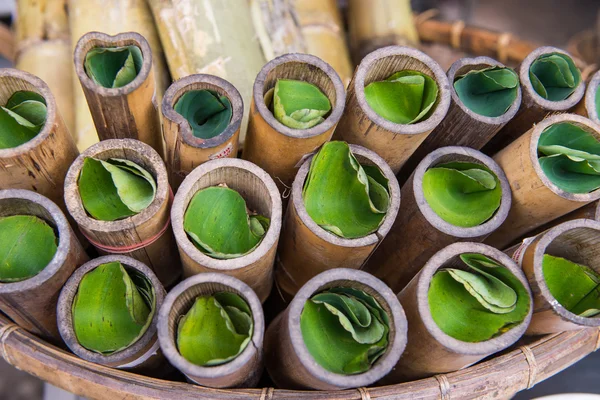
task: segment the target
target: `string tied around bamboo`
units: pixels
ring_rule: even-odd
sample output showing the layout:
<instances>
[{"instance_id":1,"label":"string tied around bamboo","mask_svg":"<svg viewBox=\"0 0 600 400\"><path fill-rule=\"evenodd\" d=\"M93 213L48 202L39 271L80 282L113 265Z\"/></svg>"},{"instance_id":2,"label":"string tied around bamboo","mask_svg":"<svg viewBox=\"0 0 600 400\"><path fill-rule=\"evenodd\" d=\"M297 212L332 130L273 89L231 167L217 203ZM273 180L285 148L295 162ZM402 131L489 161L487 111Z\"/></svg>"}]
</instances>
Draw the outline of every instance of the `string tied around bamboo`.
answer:
<instances>
[{"instance_id":1,"label":"string tied around bamboo","mask_svg":"<svg viewBox=\"0 0 600 400\"><path fill-rule=\"evenodd\" d=\"M264 387L261 393L261 396L259 400L271 400L275 389L271 387L266 387L265 389Z\"/></svg>"},{"instance_id":2,"label":"string tied around bamboo","mask_svg":"<svg viewBox=\"0 0 600 400\"><path fill-rule=\"evenodd\" d=\"M361 400L371 400L371 397L367 387L360 387L356 389L358 390L358 391L361 396Z\"/></svg>"},{"instance_id":3,"label":"string tied around bamboo","mask_svg":"<svg viewBox=\"0 0 600 400\"><path fill-rule=\"evenodd\" d=\"M520 346L519 348L522 352L526 360L528 365L527 374L528 374L527 389L531 389L535 384L538 371L538 367L536 359L534 354L530 347L526 346Z\"/></svg>"},{"instance_id":4,"label":"string tied around bamboo","mask_svg":"<svg viewBox=\"0 0 600 400\"><path fill-rule=\"evenodd\" d=\"M451 388L451 387L446 375L442 374L438 375L433 376L438 382L439 383L440 395L442 400L450 400L451 398L450 392Z\"/></svg>"}]
</instances>

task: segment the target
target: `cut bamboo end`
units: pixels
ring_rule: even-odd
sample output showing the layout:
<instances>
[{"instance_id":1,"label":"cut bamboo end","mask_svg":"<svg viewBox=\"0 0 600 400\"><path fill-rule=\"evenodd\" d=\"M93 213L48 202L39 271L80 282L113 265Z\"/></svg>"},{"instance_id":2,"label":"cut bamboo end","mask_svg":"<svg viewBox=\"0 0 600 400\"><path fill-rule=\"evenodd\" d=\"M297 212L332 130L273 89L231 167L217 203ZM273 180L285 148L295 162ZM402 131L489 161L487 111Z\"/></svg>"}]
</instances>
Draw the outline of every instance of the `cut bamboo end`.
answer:
<instances>
[{"instance_id":1,"label":"cut bamboo end","mask_svg":"<svg viewBox=\"0 0 600 400\"><path fill-rule=\"evenodd\" d=\"M286 54L270 61L262 68L255 80L247 135L243 153L243 158L254 163L269 173L277 183L281 190L291 186L302 159L330 139L336 126L342 115L346 98L343 84L339 76L330 65L315 56L304 54ZM268 107L272 97L272 91L278 79L295 79L314 84L329 98L332 108L331 112L322 123L308 129L295 129L287 127L278 121Z\"/></svg>"},{"instance_id":2,"label":"cut bamboo end","mask_svg":"<svg viewBox=\"0 0 600 400\"><path fill-rule=\"evenodd\" d=\"M300 389L334 390L368 386L380 380L390 372L401 356L406 345L407 324L405 313L393 292L380 280L365 272L351 269L337 268L322 273L309 280L298 292L289 305L269 326L265 338L265 360L268 373L278 387ZM303 340L300 324L300 317L305 304L312 296L322 291L334 287L349 287L361 290L374 297L389 316L389 342L385 353L364 373L345 375L330 372L318 364L311 355Z\"/></svg>"},{"instance_id":3,"label":"cut bamboo end","mask_svg":"<svg viewBox=\"0 0 600 400\"><path fill-rule=\"evenodd\" d=\"M439 251L429 259L421 271L397 297L406 311L408 322L408 344L404 354L386 381L393 382L419 379L428 376L459 370L512 345L524 334L531 320L533 305L527 279L519 267L510 257L498 250L480 243L465 242L452 244ZM508 269L525 287L530 297L529 312L523 321L506 332L486 341L478 342L466 342L453 338L442 331L435 322L431 314L428 299L429 287L434 274L441 268L449 267L463 269L459 256L465 253L476 253L489 257Z\"/></svg>"},{"instance_id":4,"label":"cut bamboo end","mask_svg":"<svg viewBox=\"0 0 600 400\"><path fill-rule=\"evenodd\" d=\"M15 215L33 215L42 219L53 228L58 239L58 245L56 253L48 265L38 274L28 279L19 282L7 283L0 283L0 310L22 327L35 334L55 343L60 340L56 316L56 305L59 293L64 284L75 269L88 260L88 258L62 212L57 205L44 196L27 190L14 189L0 190L0 218Z\"/></svg>"},{"instance_id":5,"label":"cut bamboo end","mask_svg":"<svg viewBox=\"0 0 600 400\"><path fill-rule=\"evenodd\" d=\"M166 145L166 161L171 183L175 191L187 175L197 166L212 159L237 157L238 143L244 108L242 97L236 88L227 81L216 76L203 74L197 74L184 77L171 85L165 93L162 103L163 129ZM190 124L182 115L175 111L174 107L177 102L185 93L197 90L210 90L228 98L232 107L232 115L230 123L225 130L215 137L208 139L194 137Z\"/></svg>"},{"instance_id":6,"label":"cut bamboo end","mask_svg":"<svg viewBox=\"0 0 600 400\"><path fill-rule=\"evenodd\" d=\"M278 289L284 300L289 301L302 286L316 275L327 270L337 268L360 269L369 257L389 232L398 214L401 198L400 189L394 174L390 168L383 159L373 152L360 146L350 145L350 149L360 163L377 166L389 181L390 204L386 215L377 231L361 238L351 239L342 238L322 228L313 221L306 211L302 195L303 186L310 168L312 156L306 159L293 182L291 200L287 209L279 247L275 277Z\"/></svg>"},{"instance_id":7,"label":"cut bamboo end","mask_svg":"<svg viewBox=\"0 0 600 400\"><path fill-rule=\"evenodd\" d=\"M75 48L74 56L75 72L81 84L100 140L129 138L139 140L151 146L162 156L164 149L156 101L156 87L154 75L152 50L144 37L138 33L132 32L123 33L113 36L98 32L88 32L80 38ZM106 88L94 82L88 75L85 69L85 59L89 51L95 48L118 47L123 46L136 46L141 50L143 59L142 67L133 81L120 88Z\"/></svg>"},{"instance_id":8,"label":"cut bamboo end","mask_svg":"<svg viewBox=\"0 0 600 400\"><path fill-rule=\"evenodd\" d=\"M181 272L175 240L170 229L166 228L170 222L170 204L171 190L168 183L166 168L158 153L148 145L133 139L113 139L100 142L85 150L73 163L68 172L65 184L65 200L69 212L85 235L101 254L125 254L149 266L166 288L172 285L180 276ZM155 198L149 206L138 214L117 221L105 221L97 220L88 215L82 204L78 183L85 158L95 158L101 160L112 158L126 159L134 162L150 173L154 178L157 185Z\"/></svg>"},{"instance_id":9,"label":"cut bamboo end","mask_svg":"<svg viewBox=\"0 0 600 400\"><path fill-rule=\"evenodd\" d=\"M36 136L27 142L14 148L0 149L0 187L5 188L26 189L35 191L47 197L64 209L63 190L65 176L69 166L79 154L74 141L67 130L58 110L55 99L47 85L40 79L26 72L14 69L0 69L0 104L4 105L13 94L18 91L30 91L41 95L46 101L47 113L45 125Z\"/></svg>"},{"instance_id":10,"label":"cut bamboo end","mask_svg":"<svg viewBox=\"0 0 600 400\"><path fill-rule=\"evenodd\" d=\"M61 337L72 352L83 359L95 363L120 369L132 370L138 372L155 370L164 364L164 358L160 350L157 333L158 313L166 295L165 289L151 269L139 261L127 256L119 255L111 255L97 258L87 262L77 269L68 280L60 293L58 300L57 311L58 325ZM132 269L141 273L151 283L156 297L155 312L147 329L139 339L126 348L107 355L86 349L79 343L74 329L72 311L74 299L78 292L81 281L87 273L104 264L118 261L127 269Z\"/></svg>"},{"instance_id":11,"label":"cut bamboo end","mask_svg":"<svg viewBox=\"0 0 600 400\"><path fill-rule=\"evenodd\" d=\"M538 158L538 143L540 136L545 129L554 124L561 123L571 123L592 134L600 141L600 126L588 119L574 114L561 114L548 117L536 125L508 146L495 155L494 159L502 168L505 172L512 189L513 199L511 210L503 225L486 239L486 243L498 248L505 248L530 231L544 224L600 198L600 189L584 194L575 194L569 193L559 188L546 177L541 168Z\"/></svg>"},{"instance_id":12,"label":"cut bamboo end","mask_svg":"<svg viewBox=\"0 0 600 400\"><path fill-rule=\"evenodd\" d=\"M209 161L194 169L185 179L176 194L171 212L172 224L182 262L185 277L208 272L219 272L236 277L247 284L255 291L262 302L266 300L272 288L273 276L273 267L282 221L282 207L280 195L275 183L265 171L248 161L232 158ZM244 199L249 209L270 219L269 227L260 244L251 253L232 259L215 259L200 251L188 237L184 229L184 216L189 204L196 192L202 189L223 183L240 194Z\"/></svg>"},{"instance_id":13,"label":"cut bamboo end","mask_svg":"<svg viewBox=\"0 0 600 400\"><path fill-rule=\"evenodd\" d=\"M584 104L587 117L595 123L600 125L600 118L599 111L596 105L596 97L597 99L600 83L600 71L597 71L592 77L588 85L584 99Z\"/></svg>"},{"instance_id":14,"label":"cut bamboo end","mask_svg":"<svg viewBox=\"0 0 600 400\"><path fill-rule=\"evenodd\" d=\"M398 46L389 46L377 50L369 54L361 61L349 86L345 109L334 135L334 140L343 140L353 144L357 144L372 150L382 157L390 166L393 172L397 173L406 161L431 132L438 126L447 114L451 101L450 86L447 76L436 62L424 53L413 48ZM370 83L384 80L393 74L402 70L416 70L429 76L436 81L439 90L433 113L424 121L413 124L396 124L378 115L367 103L363 89Z\"/></svg>"},{"instance_id":15,"label":"cut bamboo end","mask_svg":"<svg viewBox=\"0 0 600 400\"><path fill-rule=\"evenodd\" d=\"M265 326L261 302L254 291L245 283L231 276L218 273L202 273L186 279L173 288L167 296L159 312L158 319L158 335L161 348L170 363L184 373L189 380L203 386L219 388L242 387L252 387L256 386L261 376L263 367L263 342ZM243 298L250 308L254 325L251 340L243 351L235 358L227 363L215 366L205 367L194 364L183 357L177 349L176 340L177 328L182 316L186 314L193 305L197 297L213 295L218 292L234 292Z\"/></svg>"},{"instance_id":16,"label":"cut bamboo end","mask_svg":"<svg viewBox=\"0 0 600 400\"><path fill-rule=\"evenodd\" d=\"M467 241L474 242L481 241L501 226L509 214L511 207L511 190L508 179L503 170L494 160L478 151L467 147L450 146L435 150L423 159L402 189L403 206L389 233L367 263L364 269L386 282L396 292L402 290L415 276L435 252L457 241ZM454 161L469 162L483 165L495 174L499 181L502 191L500 206L491 218L482 224L472 227L458 227L445 221L433 211L425 199L422 186L425 172L436 165Z\"/></svg>"}]
</instances>

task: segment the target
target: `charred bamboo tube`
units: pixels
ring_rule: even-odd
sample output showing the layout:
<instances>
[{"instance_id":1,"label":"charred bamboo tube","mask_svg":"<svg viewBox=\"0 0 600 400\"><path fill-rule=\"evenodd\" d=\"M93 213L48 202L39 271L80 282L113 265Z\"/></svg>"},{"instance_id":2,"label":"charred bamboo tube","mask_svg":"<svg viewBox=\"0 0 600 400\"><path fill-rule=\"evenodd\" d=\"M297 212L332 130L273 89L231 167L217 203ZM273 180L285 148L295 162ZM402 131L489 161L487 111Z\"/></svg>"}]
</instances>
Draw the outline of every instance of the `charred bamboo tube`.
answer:
<instances>
[{"instance_id":1,"label":"charred bamboo tube","mask_svg":"<svg viewBox=\"0 0 600 400\"><path fill-rule=\"evenodd\" d=\"M138 373L155 371L166 362L160 349L157 332L158 311L167 293L153 271L141 262L130 257L121 255L112 255L96 258L84 264L73 273L64 286L58 299L57 312L60 335L71 351L82 359L98 364L120 369L130 370ZM135 270L141 273L151 284L155 294L155 312L147 329L139 339L124 349L108 354L104 354L89 350L81 345L78 340L75 332L72 313L74 300L78 292L80 283L86 274L101 265L113 262L119 262L126 268Z\"/></svg>"},{"instance_id":2,"label":"charred bamboo tube","mask_svg":"<svg viewBox=\"0 0 600 400\"><path fill-rule=\"evenodd\" d=\"M265 361L267 370L274 383L279 387L298 389L336 390L372 385L390 372L402 354L406 345L407 323L405 313L393 292L382 281L363 271L341 268L335 268L319 274L308 281L298 292L289 305L268 327L265 338ZM324 290L336 287L348 287L362 290L375 299L389 316L389 341L385 353L364 373L344 375L328 371L315 362L303 340L300 324L300 317L305 304L312 296Z\"/></svg>"},{"instance_id":3,"label":"charred bamboo tube","mask_svg":"<svg viewBox=\"0 0 600 400\"><path fill-rule=\"evenodd\" d=\"M169 227L170 221L170 206L172 193L168 183L166 169L161 158L150 146L133 139L112 139L100 142L87 149L73 163L68 172L65 184L65 202L70 213L82 232L101 254L120 254L127 255L145 264L154 272L165 287L173 285L181 273L175 240ZM128 218L112 221L103 221L95 219L88 215L84 208L79 191L78 181L84 161L88 157L104 160L111 158L127 159L136 163L152 175L157 185L155 198L149 206L139 213Z\"/></svg>"},{"instance_id":4,"label":"charred bamboo tube","mask_svg":"<svg viewBox=\"0 0 600 400\"><path fill-rule=\"evenodd\" d=\"M330 269L338 268L361 269L371 255L390 231L399 210L401 200L400 189L393 173L383 159L373 152L359 146L351 145L350 149L360 163L377 166L389 181L390 205L384 220L376 232L360 238L354 239L341 238L325 230L315 223L307 213L302 196L303 187L310 168L312 157L306 158L294 181L292 188L291 199L287 209L281 236L275 275L277 287L281 296L286 300L290 300L305 283L320 273Z\"/></svg>"},{"instance_id":5,"label":"charred bamboo tube","mask_svg":"<svg viewBox=\"0 0 600 400\"><path fill-rule=\"evenodd\" d=\"M141 141L151 146L162 156L164 152L164 148L155 96L156 87L155 83L152 52L148 43L144 37L134 31L111 36L98 32L87 32L77 43L74 54L75 71L84 93L100 140L129 138ZM139 73L131 83L119 88L106 88L94 82L88 75L85 69L85 62L88 52L95 48L118 47L123 46L136 46L141 50L143 61Z\"/></svg>"},{"instance_id":6,"label":"charred bamboo tube","mask_svg":"<svg viewBox=\"0 0 600 400\"><path fill-rule=\"evenodd\" d=\"M197 166L207 161L218 158L237 157L238 143L244 109L242 97L235 87L225 80L213 75L197 74L185 77L172 84L165 93L162 103L162 117L163 131L166 144L165 159L172 187L176 190L187 175ZM188 121L174 109L176 103L187 91L210 90L227 97L232 105L232 115L230 123L224 131L214 138L204 139L195 137Z\"/></svg>"},{"instance_id":7,"label":"charred bamboo tube","mask_svg":"<svg viewBox=\"0 0 600 400\"><path fill-rule=\"evenodd\" d=\"M220 272L237 278L249 285L264 303L272 288L273 276L273 266L281 227L282 211L281 199L275 183L267 173L252 163L243 160L231 158L214 160L204 163L192 171L185 179L176 194L171 212L174 232L182 262L185 277L208 272ZM210 257L198 249L187 236L183 226L185 213L192 198L199 190L224 183L244 198L249 209L270 219L269 227L260 244L251 253L232 259L218 259Z\"/></svg>"},{"instance_id":8,"label":"charred bamboo tube","mask_svg":"<svg viewBox=\"0 0 600 400\"><path fill-rule=\"evenodd\" d=\"M494 159L505 172L512 190L512 207L503 225L488 237L484 242L498 248L505 248L530 231L544 224L600 198L600 189L589 193L581 194L573 194L560 189L547 178L541 169L538 158L538 143L541 133L551 125L563 122L571 123L585 130L600 140L600 127L588 119L574 114L562 114L549 117L536 125L508 146L495 155Z\"/></svg>"},{"instance_id":9,"label":"charred bamboo tube","mask_svg":"<svg viewBox=\"0 0 600 400\"><path fill-rule=\"evenodd\" d=\"M263 367L263 343L265 324L261 302L254 291L245 283L231 276L219 273L202 273L186 279L173 288L167 296L159 312L158 321L158 335L161 348L170 363L186 375L187 379L199 385L218 388L241 387L252 387L256 386L261 376ZM234 359L224 364L209 367L196 365L187 360L179 353L176 343L178 324L182 316L189 311L197 297L211 295L219 292L231 292L237 294L247 303L250 308L253 320L253 329L251 341L241 353Z\"/></svg>"},{"instance_id":10,"label":"charred bamboo tube","mask_svg":"<svg viewBox=\"0 0 600 400\"><path fill-rule=\"evenodd\" d=\"M445 117L451 102L450 87L448 79L439 65L432 59L416 49L398 46L389 46L372 52L365 57L357 68L348 89L345 109L334 135L334 140L342 140L365 147L377 153L388 163L393 171L397 173L410 156ZM404 69L415 70L428 75L435 80L439 90L433 113L426 120L413 124L396 124L378 115L366 102L364 91L365 86L373 82L386 79L393 74Z\"/></svg>"},{"instance_id":11,"label":"charred bamboo tube","mask_svg":"<svg viewBox=\"0 0 600 400\"><path fill-rule=\"evenodd\" d=\"M41 195L28 190L14 189L0 190L0 218L15 215L32 215L42 219L55 230L58 240L58 248L50 263L38 274L28 279L22 281L9 283L0 283L0 310L25 329L47 340L54 342L61 341L57 325L56 312L57 300L61 289L74 270L88 260L87 256L61 210L52 201Z\"/></svg>"},{"instance_id":12,"label":"charred bamboo tube","mask_svg":"<svg viewBox=\"0 0 600 400\"><path fill-rule=\"evenodd\" d=\"M591 120L597 124L600 124L600 117L599 112L596 101L596 97L598 96L600 83L600 71L597 71L591 78L589 82L584 96L577 106L574 111L575 112L580 115L587 116Z\"/></svg>"}]
</instances>

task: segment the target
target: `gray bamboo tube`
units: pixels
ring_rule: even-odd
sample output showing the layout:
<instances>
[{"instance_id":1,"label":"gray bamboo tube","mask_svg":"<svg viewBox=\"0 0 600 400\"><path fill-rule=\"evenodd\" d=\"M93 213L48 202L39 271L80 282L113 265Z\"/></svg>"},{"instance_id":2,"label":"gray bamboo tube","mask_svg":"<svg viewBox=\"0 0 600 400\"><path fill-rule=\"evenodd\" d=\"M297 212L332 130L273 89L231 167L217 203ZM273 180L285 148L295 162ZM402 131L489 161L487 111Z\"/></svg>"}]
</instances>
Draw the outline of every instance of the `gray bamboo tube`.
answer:
<instances>
[{"instance_id":1,"label":"gray bamboo tube","mask_svg":"<svg viewBox=\"0 0 600 400\"><path fill-rule=\"evenodd\" d=\"M435 150L424 158L402 188L403 206L390 231L363 269L380 278L396 292L402 290L415 276L431 256L439 250L457 241L479 242L500 227L506 218L511 208L511 190L504 172L491 158L476 150L466 147L450 146ZM493 216L482 224L472 227L459 227L446 222L433 211L425 199L422 186L425 172L436 165L456 161L476 163L484 166L494 173L500 182L502 193L500 206Z\"/></svg>"},{"instance_id":2,"label":"gray bamboo tube","mask_svg":"<svg viewBox=\"0 0 600 400\"><path fill-rule=\"evenodd\" d=\"M541 134L545 129L554 124L566 122L571 123L587 131L600 140L600 126L586 118L572 114L559 114L547 118L530 129L524 134L494 156L494 160L501 166L505 173L511 186L513 198L512 207L508 216L502 226L487 238L485 242L497 248L505 248L513 243L517 239L540 226L600 198L600 189L584 194L575 194L569 193L559 188L546 177L541 168L538 158L538 142Z\"/></svg>"},{"instance_id":3,"label":"gray bamboo tube","mask_svg":"<svg viewBox=\"0 0 600 400\"><path fill-rule=\"evenodd\" d=\"M133 139L110 139L94 144L82 153L70 167L65 184L65 200L68 209L81 231L102 254L124 254L140 261L151 268L165 287L171 286L182 275L174 236L169 228L170 220L170 206L172 193L168 183L166 168L158 153L148 145ZM148 207L136 215L115 221L105 221L97 220L88 215L83 206L79 190L78 181L84 161L88 157L103 160L110 158L118 158L133 161L150 173L155 179L157 186L155 198Z\"/></svg>"},{"instance_id":4,"label":"gray bamboo tube","mask_svg":"<svg viewBox=\"0 0 600 400\"><path fill-rule=\"evenodd\" d=\"M216 76L204 74L196 74L182 78L171 85L165 93L162 103L162 124L166 144L165 159L172 187L176 190L187 175L197 166L207 161L218 158L237 157L238 143L244 107L242 97L236 88L227 81ZM224 131L215 137L208 139L199 138L194 136L189 122L180 114L174 110L174 106L181 97L187 92L197 90L210 90L227 97L231 103L232 111L231 121Z\"/></svg>"},{"instance_id":5,"label":"gray bamboo tube","mask_svg":"<svg viewBox=\"0 0 600 400\"><path fill-rule=\"evenodd\" d=\"M247 134L243 152L243 158L259 166L272 176L281 190L291 185L302 160L307 155L314 151L330 139L343 111L345 100L344 86L339 76L331 66L315 56L307 54L285 54L270 61L261 69L254 83L252 100ZM280 123L269 109L273 94L273 89L278 79L295 79L314 84L329 98L332 110L323 122L309 129L292 129Z\"/></svg>"},{"instance_id":6,"label":"gray bamboo tube","mask_svg":"<svg viewBox=\"0 0 600 400\"><path fill-rule=\"evenodd\" d=\"M399 359L406 345L407 324L405 313L393 292L383 282L371 275L362 271L343 268L336 268L321 273L311 279L300 289L287 308L272 321L267 330L265 337L265 360L267 371L277 387L296 389L336 390L357 387L368 386L380 380L390 372ZM300 324L300 317L305 304L313 295L333 287L349 287L361 290L374 297L389 316L390 323L387 350L365 373L346 375L330 372L318 364L311 355L303 340Z\"/></svg>"},{"instance_id":7,"label":"gray bamboo tube","mask_svg":"<svg viewBox=\"0 0 600 400\"><path fill-rule=\"evenodd\" d=\"M263 342L265 327L263 312L261 303L255 292L245 283L231 276L219 273L202 273L186 279L173 288L167 296L159 312L158 321L158 335L161 348L170 363L186 375L189 380L200 385L217 388L246 387L252 387L256 386L261 376L263 368ZM251 340L243 351L234 359L224 364L206 367L193 364L182 356L177 349L176 336L179 321L192 307L197 297L212 295L218 292L230 292L235 293L242 297L250 308L254 325Z\"/></svg>"},{"instance_id":8,"label":"gray bamboo tube","mask_svg":"<svg viewBox=\"0 0 600 400\"><path fill-rule=\"evenodd\" d=\"M263 303L271 291L273 280L273 266L281 228L282 212L281 198L275 183L265 171L248 161L232 158L209 161L195 168L185 179L176 194L171 212L172 224L183 266L184 277L207 272L219 272L236 277L247 284L255 291ZM270 225L260 244L251 253L232 259L215 259L205 254L196 247L188 237L183 226L185 213L192 198L199 190L224 183L244 198L249 209L270 218Z\"/></svg>"},{"instance_id":9,"label":"gray bamboo tube","mask_svg":"<svg viewBox=\"0 0 600 400\"><path fill-rule=\"evenodd\" d=\"M507 348L516 342L525 332L531 320L533 305L531 294L526 278L521 270L512 259L497 249L480 243L464 242L452 244L440 250L430 258L416 277L397 295L407 314L408 326L408 342L405 352L391 374L386 378L386 382L394 382L420 379L429 376L458 370L471 365L488 356ZM453 338L442 331L435 322L431 314L428 299L428 293L432 277L439 269L448 267L465 269L458 256L464 253L472 253L481 254L490 258L510 270L526 289L530 298L528 314L522 322L506 332L486 341L478 342L466 342Z\"/></svg>"},{"instance_id":10,"label":"gray bamboo tube","mask_svg":"<svg viewBox=\"0 0 600 400\"><path fill-rule=\"evenodd\" d=\"M16 91L32 91L42 96L45 100L47 108L46 122L44 126L36 136L27 142L14 148L0 149L0 189L6 189L11 188L32 190L45 196L57 204L64 210L63 189L65 176L69 166L79 154L74 141L67 129L59 113L55 99L47 85L40 79L26 72L14 69L0 69L0 104L4 104Z\"/></svg>"},{"instance_id":11,"label":"gray bamboo tube","mask_svg":"<svg viewBox=\"0 0 600 400\"><path fill-rule=\"evenodd\" d=\"M148 372L156 370L165 364L165 360L160 348L157 333L158 313L166 295L165 289L151 269L141 262L130 257L121 255L112 255L96 258L84 264L74 272L62 289L58 300L57 311L58 325L61 337L72 352L84 360L115 368L130 370L137 372ZM74 328L72 311L74 299L78 292L80 283L86 274L101 265L113 262L119 262L127 269L132 269L141 273L151 284L155 293L155 311L149 326L139 339L124 349L108 354L104 354L89 350L82 346L78 340Z\"/></svg>"},{"instance_id":12,"label":"gray bamboo tube","mask_svg":"<svg viewBox=\"0 0 600 400\"><path fill-rule=\"evenodd\" d=\"M5 283L0 283L0 310L22 327L43 338L55 342L60 340L56 317L56 305L59 294L64 284L75 269L88 260L87 256L61 210L57 205L44 196L28 190L16 189L0 190L0 218L15 215L33 215L42 219L53 228L58 239L58 248L50 263L38 274L28 279L19 282Z\"/></svg>"},{"instance_id":13,"label":"gray bamboo tube","mask_svg":"<svg viewBox=\"0 0 600 400\"><path fill-rule=\"evenodd\" d=\"M579 103L575 109L574 112L581 115L586 116L591 120L597 124L600 124L600 116L598 112L599 111L596 106L596 98L600 84L600 71L597 71L591 78L587 86L586 90L585 95Z\"/></svg>"},{"instance_id":14,"label":"gray bamboo tube","mask_svg":"<svg viewBox=\"0 0 600 400\"><path fill-rule=\"evenodd\" d=\"M309 280L323 271L336 268L361 269L369 257L389 232L397 216L401 200L400 189L393 172L383 159L373 152L362 147L350 144L350 149L360 163L377 166L389 181L390 204L386 215L377 231L361 238L351 239L342 238L325 230L315 223L306 211L302 195L303 186L310 168L312 156L304 161L293 183L291 199L286 212L278 252L275 278L278 291L284 300L289 300Z\"/></svg>"},{"instance_id":15,"label":"gray bamboo tube","mask_svg":"<svg viewBox=\"0 0 600 400\"><path fill-rule=\"evenodd\" d=\"M365 147L377 153L388 163L394 173L398 172L403 165L425 139L441 122L447 114L451 102L450 85L446 75L438 64L428 56L420 51L412 48L400 46L389 46L374 51L366 56L357 68L348 89L344 113L333 136L334 140L342 140ZM413 124L400 124L394 123L378 115L367 103L363 89L370 83L384 80L393 74L402 70L416 70L429 76L436 81L439 90L437 99L434 105L434 111L426 120Z\"/></svg>"}]
</instances>

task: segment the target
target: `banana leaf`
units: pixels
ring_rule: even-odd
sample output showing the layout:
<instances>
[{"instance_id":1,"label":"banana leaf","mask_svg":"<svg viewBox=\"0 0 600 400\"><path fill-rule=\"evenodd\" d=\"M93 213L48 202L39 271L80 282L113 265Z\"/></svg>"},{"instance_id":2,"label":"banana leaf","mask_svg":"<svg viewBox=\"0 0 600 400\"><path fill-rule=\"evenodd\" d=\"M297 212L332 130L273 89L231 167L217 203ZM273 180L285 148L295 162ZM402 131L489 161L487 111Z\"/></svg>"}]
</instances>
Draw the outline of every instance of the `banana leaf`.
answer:
<instances>
[{"instance_id":1,"label":"banana leaf","mask_svg":"<svg viewBox=\"0 0 600 400\"><path fill-rule=\"evenodd\" d=\"M134 80L142 68L143 58L141 50L135 45L130 46L103 48L93 48L86 54L84 66L87 74L96 84L106 88L117 88L125 86Z\"/></svg>"},{"instance_id":2,"label":"banana leaf","mask_svg":"<svg viewBox=\"0 0 600 400\"><path fill-rule=\"evenodd\" d=\"M519 80L517 75L512 69L503 67L491 67L478 70L473 70L464 75L458 76L454 83L454 88L458 96L466 107L478 114L489 117L497 117L503 115L510 107L517 97L518 92Z\"/></svg>"},{"instance_id":3,"label":"banana leaf","mask_svg":"<svg viewBox=\"0 0 600 400\"><path fill-rule=\"evenodd\" d=\"M16 91L8 100L4 107L0 107L0 149L13 148L21 145L27 142L36 136L41 130L45 123L47 115L47 110L45 100L42 96L34 92L26 91Z\"/></svg>"},{"instance_id":4,"label":"banana leaf","mask_svg":"<svg viewBox=\"0 0 600 400\"><path fill-rule=\"evenodd\" d=\"M567 99L575 90L581 80L581 74L571 58L563 54L557 53L543 54L535 60L530 66L529 75L534 90L541 96L546 99L553 101L561 101Z\"/></svg>"},{"instance_id":5,"label":"banana leaf","mask_svg":"<svg viewBox=\"0 0 600 400\"><path fill-rule=\"evenodd\" d=\"M215 92L207 90L197 90L184 93L176 102L174 109L186 119L190 125L194 136L199 138L208 139L217 136L225 130L229 124L232 116L232 108L229 99L225 96L219 95Z\"/></svg>"},{"instance_id":6,"label":"banana leaf","mask_svg":"<svg viewBox=\"0 0 600 400\"><path fill-rule=\"evenodd\" d=\"M324 121L324 116L330 112L331 108L331 104L327 96L316 86L310 83L296 80L278 79L274 89L272 107L272 111L277 120L288 127L295 129L308 129L317 125Z\"/></svg>"}]
</instances>

